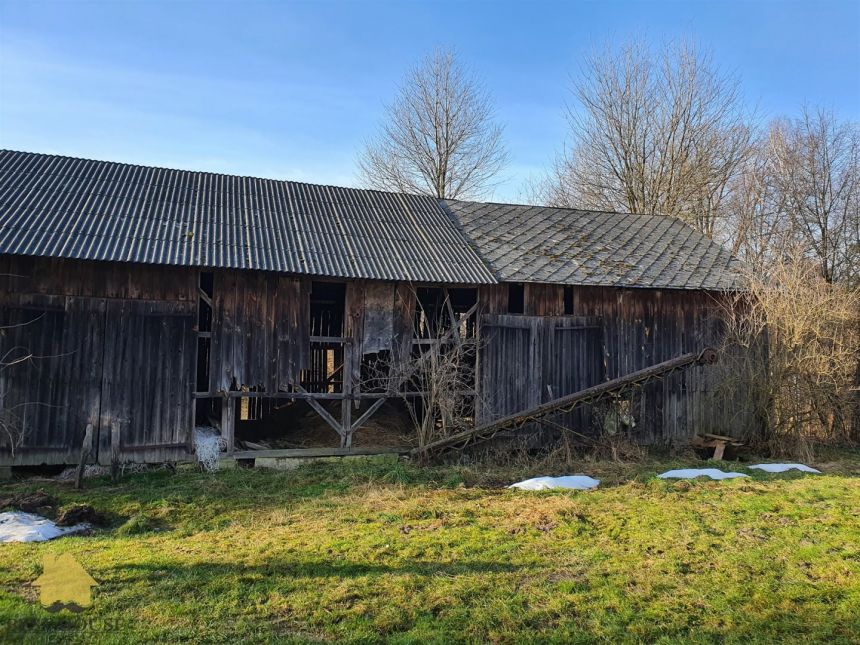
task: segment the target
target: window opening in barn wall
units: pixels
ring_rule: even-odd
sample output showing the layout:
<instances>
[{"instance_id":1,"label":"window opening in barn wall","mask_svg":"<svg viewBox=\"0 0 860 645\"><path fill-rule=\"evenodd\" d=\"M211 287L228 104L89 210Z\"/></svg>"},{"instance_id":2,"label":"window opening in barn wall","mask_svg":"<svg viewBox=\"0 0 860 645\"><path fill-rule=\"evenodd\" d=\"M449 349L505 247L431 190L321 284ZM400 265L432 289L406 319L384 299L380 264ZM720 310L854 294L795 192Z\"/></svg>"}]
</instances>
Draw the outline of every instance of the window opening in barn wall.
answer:
<instances>
[{"instance_id":1,"label":"window opening in barn wall","mask_svg":"<svg viewBox=\"0 0 860 645\"><path fill-rule=\"evenodd\" d=\"M572 286L565 286L563 289L564 315L573 315L574 309L574 292Z\"/></svg>"},{"instance_id":2,"label":"window opening in barn wall","mask_svg":"<svg viewBox=\"0 0 860 645\"><path fill-rule=\"evenodd\" d=\"M302 373L302 386L310 392L325 393L342 392L344 351L344 324L346 297L346 283L314 281L311 285L310 302L310 347L309 368Z\"/></svg>"},{"instance_id":3,"label":"window opening in barn wall","mask_svg":"<svg viewBox=\"0 0 860 645\"><path fill-rule=\"evenodd\" d=\"M211 355L211 345L213 314L214 276L213 272L200 272L198 276L198 286L196 375L195 389L198 394L208 394L210 389ZM195 399L195 426L220 427L221 402L218 398L207 397Z\"/></svg>"},{"instance_id":4,"label":"window opening in barn wall","mask_svg":"<svg viewBox=\"0 0 860 645\"><path fill-rule=\"evenodd\" d=\"M524 285L521 283L510 283L508 286L508 313L513 314L524 314L525 294Z\"/></svg>"},{"instance_id":5,"label":"window opening in barn wall","mask_svg":"<svg viewBox=\"0 0 860 645\"><path fill-rule=\"evenodd\" d=\"M416 339L427 339L438 338L440 334L450 329L454 321L460 328L460 333L462 337L473 336L475 332L475 316L465 316L477 302L477 290L470 288L449 288L423 287L416 290L416 305L414 323L414 334Z\"/></svg>"},{"instance_id":6,"label":"window opening in barn wall","mask_svg":"<svg viewBox=\"0 0 860 645\"><path fill-rule=\"evenodd\" d=\"M209 272L202 272L199 275L198 292L197 343L196 380L196 391L202 393L208 392L210 385L210 357L213 307L214 279L213 274Z\"/></svg>"}]
</instances>

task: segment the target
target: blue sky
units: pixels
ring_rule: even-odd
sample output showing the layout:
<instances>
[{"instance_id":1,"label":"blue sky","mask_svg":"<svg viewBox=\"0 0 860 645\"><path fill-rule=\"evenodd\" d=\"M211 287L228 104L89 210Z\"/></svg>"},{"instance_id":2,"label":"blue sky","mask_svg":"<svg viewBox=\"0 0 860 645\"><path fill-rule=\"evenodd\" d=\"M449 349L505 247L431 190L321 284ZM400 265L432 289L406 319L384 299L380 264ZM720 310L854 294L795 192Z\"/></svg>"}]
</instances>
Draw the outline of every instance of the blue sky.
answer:
<instances>
[{"instance_id":1,"label":"blue sky","mask_svg":"<svg viewBox=\"0 0 860 645\"><path fill-rule=\"evenodd\" d=\"M356 186L355 157L364 139L373 134L405 70L436 45L452 46L483 79L494 98L512 160L493 198L517 201L525 183L547 166L566 139L564 107L581 58L594 47L640 34L656 41L691 36L711 51L722 69L739 74L746 99L763 118L796 113L803 103L829 107L845 118L860 119L860 2L798 2L773 0L754 2L477 2L190 2L49 2L0 0L0 147L182 168Z\"/></svg>"}]
</instances>

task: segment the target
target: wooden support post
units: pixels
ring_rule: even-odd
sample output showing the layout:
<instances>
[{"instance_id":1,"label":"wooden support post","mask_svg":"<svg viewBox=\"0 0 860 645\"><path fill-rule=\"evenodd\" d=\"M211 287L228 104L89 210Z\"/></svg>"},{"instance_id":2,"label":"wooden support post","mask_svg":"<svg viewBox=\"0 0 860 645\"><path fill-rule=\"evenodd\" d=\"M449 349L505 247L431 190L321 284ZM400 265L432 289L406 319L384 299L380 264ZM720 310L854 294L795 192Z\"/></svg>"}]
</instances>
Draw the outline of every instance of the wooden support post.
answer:
<instances>
[{"instance_id":1,"label":"wooden support post","mask_svg":"<svg viewBox=\"0 0 860 645\"><path fill-rule=\"evenodd\" d=\"M92 424L88 424L86 427L85 433L81 447L80 457L75 479L75 489L79 490L82 488L85 466L92 451L93 429Z\"/></svg>"},{"instance_id":2,"label":"wooden support post","mask_svg":"<svg viewBox=\"0 0 860 645\"><path fill-rule=\"evenodd\" d=\"M231 455L234 451L235 437L235 399L225 396L222 400L221 423L221 435L226 444L225 451L227 455Z\"/></svg>"},{"instance_id":3,"label":"wooden support post","mask_svg":"<svg viewBox=\"0 0 860 645\"><path fill-rule=\"evenodd\" d=\"M459 323L454 312L449 293L447 288L443 288L443 293L446 307L452 327L454 340L459 348L462 344L462 340L459 331Z\"/></svg>"},{"instance_id":4,"label":"wooden support post","mask_svg":"<svg viewBox=\"0 0 860 645\"><path fill-rule=\"evenodd\" d=\"M474 309L475 313L475 362L473 388L475 392L474 399L474 412L475 424L478 425L483 422L484 411L483 408L483 395L481 379L482 357L484 350L482 338L482 329L481 312L480 308L482 306L481 295L484 290L478 290L478 300L475 305ZM468 320L469 314L466 315Z\"/></svg>"},{"instance_id":5,"label":"wooden support post","mask_svg":"<svg viewBox=\"0 0 860 645\"><path fill-rule=\"evenodd\" d=\"M346 448L351 447L352 441L352 433L351 424L352 408L348 399L344 399L342 403L341 420L341 424L344 429L344 431L341 437L341 447Z\"/></svg>"},{"instance_id":6,"label":"wooden support post","mask_svg":"<svg viewBox=\"0 0 860 645\"><path fill-rule=\"evenodd\" d=\"M353 389L353 344L344 344L343 357L343 363L344 367L343 371L342 384L343 392L346 396L341 403L341 417L340 424L342 429L341 436L341 448L347 448L351 447L352 439L352 403L348 397L352 395Z\"/></svg>"}]
</instances>

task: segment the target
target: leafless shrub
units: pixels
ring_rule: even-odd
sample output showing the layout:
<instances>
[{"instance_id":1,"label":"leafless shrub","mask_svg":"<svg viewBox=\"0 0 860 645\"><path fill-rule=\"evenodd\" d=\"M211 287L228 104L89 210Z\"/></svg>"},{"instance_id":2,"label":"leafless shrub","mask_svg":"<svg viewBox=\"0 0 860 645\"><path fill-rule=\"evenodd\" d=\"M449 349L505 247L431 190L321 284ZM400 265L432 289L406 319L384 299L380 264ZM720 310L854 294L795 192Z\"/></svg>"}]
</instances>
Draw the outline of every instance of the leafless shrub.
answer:
<instances>
[{"instance_id":1,"label":"leafless shrub","mask_svg":"<svg viewBox=\"0 0 860 645\"><path fill-rule=\"evenodd\" d=\"M412 359L401 363L399 379L407 385L405 389L421 393L417 399L413 397L409 409L418 434L418 445L422 446L472 426L474 418L475 376L475 360L477 353L477 340L475 336L467 334L465 320L454 318L447 296L442 308L433 321L433 312L426 311L419 305L420 312L415 324L415 335L420 341L414 349Z\"/></svg>"},{"instance_id":2,"label":"leafless shrub","mask_svg":"<svg viewBox=\"0 0 860 645\"><path fill-rule=\"evenodd\" d=\"M726 329L724 352L725 386L745 392L750 405L767 421L768 434L762 439L773 452L809 455L813 445L822 442L849 442L858 439L858 417L857 362L860 355L860 290L841 284L828 283L821 275L820 270L800 249L772 267L766 279L755 273L748 275L749 292L729 295L725 309Z\"/></svg>"},{"instance_id":3,"label":"leafless shrub","mask_svg":"<svg viewBox=\"0 0 860 645\"><path fill-rule=\"evenodd\" d=\"M494 122L494 112L489 95L478 80L466 71L453 51L438 49L408 73L394 102L387 107L385 120L378 135L367 143L357 162L363 182L368 186L377 189L429 195L440 198L475 198L485 195L492 186L492 182L507 162L508 156L502 142L502 128Z\"/></svg>"},{"instance_id":4,"label":"leafless shrub","mask_svg":"<svg viewBox=\"0 0 860 645\"><path fill-rule=\"evenodd\" d=\"M382 387L392 396L400 397L405 403L415 428L419 447L471 427L474 422L475 400L475 370L478 342L475 333L475 316L477 305L465 313L456 313L446 293L439 307L432 310L425 308L416 294L417 309L413 322L411 349L407 356L394 356L389 360L376 362L366 381L374 387Z\"/></svg>"},{"instance_id":5,"label":"leafless shrub","mask_svg":"<svg viewBox=\"0 0 860 645\"><path fill-rule=\"evenodd\" d=\"M860 131L855 123L839 121L830 111L804 109L799 119L774 121L732 188L725 231L719 235L748 266L749 295L732 298L725 352L731 358L729 383L741 381L750 404L769 426L769 442L775 450L807 453L815 442L857 440L860 427L858 404L860 377L860 290ZM733 350L745 347L746 353Z\"/></svg>"}]
</instances>

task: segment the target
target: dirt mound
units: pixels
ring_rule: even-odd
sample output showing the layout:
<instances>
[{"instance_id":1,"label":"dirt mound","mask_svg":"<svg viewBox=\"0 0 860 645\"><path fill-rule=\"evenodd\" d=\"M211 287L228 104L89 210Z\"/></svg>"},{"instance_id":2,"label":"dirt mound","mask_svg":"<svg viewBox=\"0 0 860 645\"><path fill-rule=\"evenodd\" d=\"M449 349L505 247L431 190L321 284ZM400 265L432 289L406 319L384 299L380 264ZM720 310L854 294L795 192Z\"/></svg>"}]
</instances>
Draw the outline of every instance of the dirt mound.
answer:
<instances>
[{"instance_id":1,"label":"dirt mound","mask_svg":"<svg viewBox=\"0 0 860 645\"><path fill-rule=\"evenodd\" d=\"M45 510L50 509L56 505L56 499L42 491L38 491L31 493L24 493L8 496L0 497L0 510L7 508L13 509L28 513L43 514Z\"/></svg>"},{"instance_id":2,"label":"dirt mound","mask_svg":"<svg viewBox=\"0 0 860 645\"><path fill-rule=\"evenodd\" d=\"M105 517L94 509L92 506L85 504L76 504L60 511L55 522L58 526L70 526L83 523L88 523L94 525L104 525L106 521Z\"/></svg>"}]
</instances>

